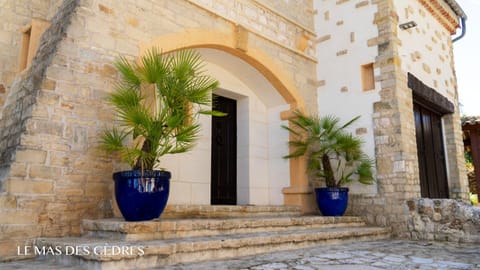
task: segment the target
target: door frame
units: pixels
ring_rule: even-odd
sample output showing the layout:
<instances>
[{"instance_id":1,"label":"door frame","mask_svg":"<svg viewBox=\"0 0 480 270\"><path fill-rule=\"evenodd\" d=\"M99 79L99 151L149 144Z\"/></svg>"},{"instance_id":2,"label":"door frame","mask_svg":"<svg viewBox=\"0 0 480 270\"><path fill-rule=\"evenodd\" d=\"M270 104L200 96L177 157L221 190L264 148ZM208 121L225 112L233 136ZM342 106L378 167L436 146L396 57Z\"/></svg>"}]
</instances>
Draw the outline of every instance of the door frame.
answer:
<instances>
[{"instance_id":1,"label":"door frame","mask_svg":"<svg viewBox=\"0 0 480 270\"><path fill-rule=\"evenodd\" d=\"M442 124L442 117L439 113L434 111L418 102L414 102L414 115L417 150L418 161L421 192L422 197L427 198L449 198L448 178L447 171L446 156L444 144L444 138Z\"/></svg>"},{"instance_id":2,"label":"door frame","mask_svg":"<svg viewBox=\"0 0 480 270\"><path fill-rule=\"evenodd\" d=\"M408 72L408 86L412 91L412 96L414 120L417 148L417 153L419 172L421 191L422 197L428 196L428 197L432 196L429 191L425 191L425 186L429 183L422 183L422 177L425 181L427 171L421 171L425 166L425 162L422 163L422 158L426 160L426 157L420 157L418 141L417 126L415 112L416 108L421 108L421 110L425 110L438 117L439 125L439 132L437 142L441 148L441 153L439 154L443 160L440 162L436 161L436 166L442 166L442 174L446 176L443 184L445 191L440 193L447 193L441 196L443 198L449 198L449 179L447 167L448 167L447 161L448 159L445 149L445 140L444 142L445 135L443 129L443 116L454 113L455 107L453 103L451 102L437 91L424 83L412 74Z\"/></svg>"}]
</instances>

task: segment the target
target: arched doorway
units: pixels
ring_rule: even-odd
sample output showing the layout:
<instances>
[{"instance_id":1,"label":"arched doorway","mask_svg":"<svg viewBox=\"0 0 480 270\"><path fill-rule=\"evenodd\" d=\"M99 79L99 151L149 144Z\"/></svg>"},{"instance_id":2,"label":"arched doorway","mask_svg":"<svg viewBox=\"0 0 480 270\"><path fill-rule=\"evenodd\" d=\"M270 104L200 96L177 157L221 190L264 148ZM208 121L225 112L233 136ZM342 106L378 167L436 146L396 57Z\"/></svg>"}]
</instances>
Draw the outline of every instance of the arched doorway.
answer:
<instances>
[{"instance_id":1,"label":"arched doorway","mask_svg":"<svg viewBox=\"0 0 480 270\"><path fill-rule=\"evenodd\" d=\"M216 78L220 81L220 89L215 93L220 96L236 102L237 121L237 138L236 142L237 152L235 157L237 186L237 204L283 204L282 188L289 185L289 162L280 158L288 152L288 147L286 143L288 139L288 134L280 126L287 123L280 119L280 113L289 109L289 105L268 81L254 68L239 58L225 52L214 49L202 48L199 50L207 64L207 73Z\"/></svg>"},{"instance_id":2,"label":"arched doorway","mask_svg":"<svg viewBox=\"0 0 480 270\"><path fill-rule=\"evenodd\" d=\"M187 31L163 36L141 46L141 54L151 47L157 47L166 52L189 48L194 48L200 52L206 62L206 71L220 81L221 85L216 94L236 101L238 114L237 123L238 127L237 138L237 204L291 204L302 205L306 201L303 197L308 195L308 182L301 159L285 161L281 157L290 151L287 146L288 134L280 128L281 124L286 124L285 119L293 109L304 109L304 103L297 91L290 74L284 72L279 64L257 49L248 47L244 50L235 49L235 34L198 31ZM202 118L203 135L194 151L175 157L167 157L160 166L167 168L173 172L171 204L210 204L210 191L211 171L205 169L210 167L211 143L211 118ZM287 194L290 199L284 198L283 194ZM289 187L287 192L285 187Z\"/></svg>"}]
</instances>

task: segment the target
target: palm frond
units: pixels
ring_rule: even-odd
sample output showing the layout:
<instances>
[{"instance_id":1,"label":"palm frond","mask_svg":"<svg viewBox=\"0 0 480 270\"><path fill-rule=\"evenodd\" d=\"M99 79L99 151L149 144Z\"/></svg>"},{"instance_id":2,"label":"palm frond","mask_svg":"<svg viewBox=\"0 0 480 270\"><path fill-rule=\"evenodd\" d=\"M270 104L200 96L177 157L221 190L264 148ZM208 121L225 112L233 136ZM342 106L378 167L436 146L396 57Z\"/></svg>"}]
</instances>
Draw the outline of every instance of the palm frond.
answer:
<instances>
[{"instance_id":1,"label":"palm frond","mask_svg":"<svg viewBox=\"0 0 480 270\"><path fill-rule=\"evenodd\" d=\"M375 178L374 178L372 169L374 165L374 161L366 156L362 156L361 162L357 169L357 173L359 178L358 181L363 184L372 184L375 182Z\"/></svg>"},{"instance_id":2,"label":"palm frond","mask_svg":"<svg viewBox=\"0 0 480 270\"><path fill-rule=\"evenodd\" d=\"M296 111L293 118L289 120L290 125L281 127L291 132L292 138L288 143L293 150L289 155L284 156L284 158L294 158L302 156L307 156L307 171L311 176L324 178L328 186L339 186L350 182L354 179L358 179L360 183L371 184L373 180L372 163L367 160L362 150L363 141L346 130L346 128L350 126L360 118L357 116L341 126L339 117L328 115L321 117L315 115L309 116L298 111Z\"/></svg>"},{"instance_id":3,"label":"palm frond","mask_svg":"<svg viewBox=\"0 0 480 270\"><path fill-rule=\"evenodd\" d=\"M342 126L341 125L340 129L344 129L348 127L355 122L362 116L359 115L355 117L346 123Z\"/></svg>"},{"instance_id":4,"label":"palm frond","mask_svg":"<svg viewBox=\"0 0 480 270\"><path fill-rule=\"evenodd\" d=\"M137 72L138 67L136 64L132 63L129 61L124 57L120 57L114 64L114 65L121 75L122 82L133 87L137 87L141 85L141 80L138 75Z\"/></svg>"},{"instance_id":5,"label":"palm frond","mask_svg":"<svg viewBox=\"0 0 480 270\"><path fill-rule=\"evenodd\" d=\"M218 116L225 116L222 112L200 109L204 106L212 106L212 93L218 86L218 81L203 74L200 54L191 50L181 51L165 55L158 49L154 48L144 54L138 63L128 61L125 57L121 57L115 62L115 66L121 75L121 79L117 84L114 92L109 95L108 101L113 107L117 115L117 123L121 130L116 127L105 132L101 139L102 148L114 152L118 152L124 161L128 163L135 169L152 169L162 155L183 152L193 149L201 127L196 122L198 115L203 114ZM154 85L153 91L148 90ZM127 140L130 135L132 140Z\"/></svg>"},{"instance_id":6,"label":"palm frond","mask_svg":"<svg viewBox=\"0 0 480 270\"><path fill-rule=\"evenodd\" d=\"M183 50L181 51L177 51L171 58L169 63L173 74L180 80L185 80L198 75L202 73L202 63L200 58L200 54L192 50Z\"/></svg>"},{"instance_id":7,"label":"palm frond","mask_svg":"<svg viewBox=\"0 0 480 270\"><path fill-rule=\"evenodd\" d=\"M290 126L282 125L281 127L286 130L288 131L296 137L300 137L301 135L301 133L292 128L288 127Z\"/></svg>"},{"instance_id":8,"label":"palm frond","mask_svg":"<svg viewBox=\"0 0 480 270\"><path fill-rule=\"evenodd\" d=\"M121 131L115 127L110 130L104 130L104 133L102 134L100 144L102 149L108 152L113 152L118 151L122 149L125 138L129 135L129 133Z\"/></svg>"},{"instance_id":9,"label":"palm frond","mask_svg":"<svg viewBox=\"0 0 480 270\"><path fill-rule=\"evenodd\" d=\"M199 114L208 115L216 117L223 117L228 115L229 114L220 111L212 110L199 110L198 112Z\"/></svg>"}]
</instances>

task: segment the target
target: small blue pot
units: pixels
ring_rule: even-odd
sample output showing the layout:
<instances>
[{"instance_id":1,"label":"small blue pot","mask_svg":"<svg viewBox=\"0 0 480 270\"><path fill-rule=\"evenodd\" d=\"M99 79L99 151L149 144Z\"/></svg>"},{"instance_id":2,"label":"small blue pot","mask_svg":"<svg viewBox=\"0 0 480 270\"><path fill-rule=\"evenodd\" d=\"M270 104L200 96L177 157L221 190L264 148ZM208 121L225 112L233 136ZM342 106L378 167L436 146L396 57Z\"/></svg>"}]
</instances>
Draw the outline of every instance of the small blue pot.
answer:
<instances>
[{"instance_id":1,"label":"small blue pot","mask_svg":"<svg viewBox=\"0 0 480 270\"><path fill-rule=\"evenodd\" d=\"M115 195L118 206L123 216L126 221L142 221L151 220L159 217L163 211L167 203L169 194L169 187L171 175L169 171L147 170L142 171L138 170L131 170L114 173L113 178L115 182Z\"/></svg>"},{"instance_id":2,"label":"small blue pot","mask_svg":"<svg viewBox=\"0 0 480 270\"><path fill-rule=\"evenodd\" d=\"M349 188L331 188L327 187L325 188L315 188L316 198L317 204L319 209L323 216L342 216L345 212L347 208L348 202L348 194Z\"/></svg>"}]
</instances>

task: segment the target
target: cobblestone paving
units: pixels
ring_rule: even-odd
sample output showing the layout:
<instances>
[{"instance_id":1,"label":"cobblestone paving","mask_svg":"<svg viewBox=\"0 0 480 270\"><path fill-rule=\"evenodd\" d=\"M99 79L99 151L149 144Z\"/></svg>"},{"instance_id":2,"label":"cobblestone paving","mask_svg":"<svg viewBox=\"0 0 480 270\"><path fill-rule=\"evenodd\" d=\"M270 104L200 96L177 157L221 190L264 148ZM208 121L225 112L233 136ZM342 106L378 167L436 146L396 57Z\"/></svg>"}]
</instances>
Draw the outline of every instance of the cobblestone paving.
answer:
<instances>
[{"instance_id":1,"label":"cobblestone paving","mask_svg":"<svg viewBox=\"0 0 480 270\"><path fill-rule=\"evenodd\" d=\"M155 268L172 270L189 269L238 269L261 270L285 269L306 270L321 270L326 269L341 270L410 269L480 269L480 245L444 243L440 242L419 242L399 240L391 241L363 242L332 246L327 246L268 254L221 261L215 261L185 265L180 265L164 268Z\"/></svg>"},{"instance_id":2,"label":"cobblestone paving","mask_svg":"<svg viewBox=\"0 0 480 270\"><path fill-rule=\"evenodd\" d=\"M238 258L229 260L213 261L165 267L158 267L153 269L181 270L186 269L198 270L219 269L256 270L346 270L409 269L480 269L480 246L471 244L459 244L436 242L420 242L401 240L386 240L388 241L363 242L329 246L322 246L306 249L281 252ZM58 270L75 270L80 268L72 266L62 266L49 261L35 260L28 260L0 264L0 270L41 270L45 269Z\"/></svg>"}]
</instances>

